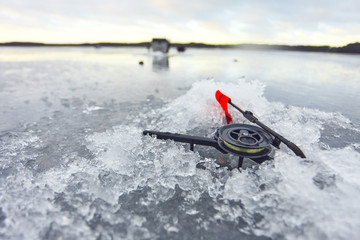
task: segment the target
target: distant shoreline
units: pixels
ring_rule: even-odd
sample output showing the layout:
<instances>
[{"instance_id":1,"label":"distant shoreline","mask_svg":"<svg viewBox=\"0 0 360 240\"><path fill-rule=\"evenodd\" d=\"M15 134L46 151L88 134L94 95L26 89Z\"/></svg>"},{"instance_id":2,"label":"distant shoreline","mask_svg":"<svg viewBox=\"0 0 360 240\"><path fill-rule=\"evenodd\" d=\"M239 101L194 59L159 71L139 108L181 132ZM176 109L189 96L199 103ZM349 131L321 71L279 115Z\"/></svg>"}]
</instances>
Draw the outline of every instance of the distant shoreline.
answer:
<instances>
[{"instance_id":1,"label":"distant shoreline","mask_svg":"<svg viewBox=\"0 0 360 240\"><path fill-rule=\"evenodd\" d=\"M175 47L182 46L186 48L209 48L232 49L257 50L265 51L269 50L290 51L318 52L339 53L349 53L360 54L360 42L352 43L342 47L318 46L296 45L282 45L260 44L236 44L222 45L199 43L171 43L171 47ZM113 43L109 42L72 44L53 44L33 42L7 42L5 43L0 43L0 47L92 47L96 48L107 47L151 47L151 42L131 43Z\"/></svg>"}]
</instances>

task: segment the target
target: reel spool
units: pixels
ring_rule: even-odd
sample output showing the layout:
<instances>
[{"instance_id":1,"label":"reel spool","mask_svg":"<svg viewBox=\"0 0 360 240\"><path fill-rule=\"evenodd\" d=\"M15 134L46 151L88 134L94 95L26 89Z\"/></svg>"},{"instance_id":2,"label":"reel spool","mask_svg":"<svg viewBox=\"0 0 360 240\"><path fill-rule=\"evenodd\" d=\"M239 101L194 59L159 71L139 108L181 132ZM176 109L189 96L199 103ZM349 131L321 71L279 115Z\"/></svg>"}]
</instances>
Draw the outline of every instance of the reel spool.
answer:
<instances>
[{"instance_id":1,"label":"reel spool","mask_svg":"<svg viewBox=\"0 0 360 240\"><path fill-rule=\"evenodd\" d=\"M262 129L256 126L245 124L230 124L221 127L216 131L215 137L221 149L225 151L239 156L253 159L256 158L260 158L269 155L272 149L271 145L273 141L273 137Z\"/></svg>"}]
</instances>

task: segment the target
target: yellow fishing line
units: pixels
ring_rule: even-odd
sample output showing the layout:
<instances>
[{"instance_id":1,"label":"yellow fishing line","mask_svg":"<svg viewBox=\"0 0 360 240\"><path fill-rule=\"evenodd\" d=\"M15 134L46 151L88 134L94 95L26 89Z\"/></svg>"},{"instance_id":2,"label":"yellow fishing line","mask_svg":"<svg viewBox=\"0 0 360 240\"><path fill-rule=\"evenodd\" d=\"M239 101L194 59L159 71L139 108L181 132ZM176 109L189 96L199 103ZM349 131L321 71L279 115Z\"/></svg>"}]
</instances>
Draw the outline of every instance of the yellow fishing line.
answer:
<instances>
[{"instance_id":1,"label":"yellow fishing line","mask_svg":"<svg viewBox=\"0 0 360 240\"><path fill-rule=\"evenodd\" d=\"M236 151L248 153L256 153L260 152L265 149L263 148L258 148L254 149L248 148L250 149L246 148L243 148L235 146L223 140L224 144L231 149Z\"/></svg>"}]
</instances>

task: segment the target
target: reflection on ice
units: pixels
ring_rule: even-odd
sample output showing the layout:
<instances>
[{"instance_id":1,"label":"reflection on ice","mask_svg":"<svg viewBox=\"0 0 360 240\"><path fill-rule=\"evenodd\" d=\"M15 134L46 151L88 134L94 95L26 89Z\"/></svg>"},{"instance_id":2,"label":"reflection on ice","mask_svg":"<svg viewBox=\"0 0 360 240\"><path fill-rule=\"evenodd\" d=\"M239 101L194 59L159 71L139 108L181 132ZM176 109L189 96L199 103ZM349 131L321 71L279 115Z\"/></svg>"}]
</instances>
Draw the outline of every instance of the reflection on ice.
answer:
<instances>
[{"instance_id":1,"label":"reflection on ice","mask_svg":"<svg viewBox=\"0 0 360 240\"><path fill-rule=\"evenodd\" d=\"M168 70L169 66L169 58L166 54L159 56L153 56L153 64L152 62L153 71L157 71Z\"/></svg>"},{"instance_id":2,"label":"reflection on ice","mask_svg":"<svg viewBox=\"0 0 360 240\"><path fill-rule=\"evenodd\" d=\"M157 72L166 71L169 69L169 54L158 51L154 52L150 52L145 55L150 58L151 58L152 62L152 68L153 72Z\"/></svg>"}]
</instances>

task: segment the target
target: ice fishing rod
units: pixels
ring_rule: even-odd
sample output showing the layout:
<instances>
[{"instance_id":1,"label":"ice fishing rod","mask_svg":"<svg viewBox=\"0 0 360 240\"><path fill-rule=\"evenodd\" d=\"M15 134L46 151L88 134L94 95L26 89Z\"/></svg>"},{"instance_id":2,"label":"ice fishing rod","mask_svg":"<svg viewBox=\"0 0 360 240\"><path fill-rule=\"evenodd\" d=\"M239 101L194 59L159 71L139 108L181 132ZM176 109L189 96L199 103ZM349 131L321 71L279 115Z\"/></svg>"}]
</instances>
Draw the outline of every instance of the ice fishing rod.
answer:
<instances>
[{"instance_id":1,"label":"ice fishing rod","mask_svg":"<svg viewBox=\"0 0 360 240\"><path fill-rule=\"evenodd\" d=\"M215 94L215 97L222 107L224 109L227 122L228 123L230 123L232 119L227 109L227 103L228 103L243 114L243 116L251 122L256 124L270 134L275 138L272 144L275 147L279 149L280 147L281 142L283 143L290 149L298 156L302 158L306 158L305 154L302 151L297 145L290 141L285 138L271 129L261 122L255 117L251 111L244 111L234 104L229 97L217 90Z\"/></svg>"},{"instance_id":2,"label":"ice fishing rod","mask_svg":"<svg viewBox=\"0 0 360 240\"><path fill-rule=\"evenodd\" d=\"M305 158L304 153L296 145L280 135L262 123L249 111L244 111L231 102L230 98L223 94L218 90L215 95L216 98L225 112L226 119L228 124L218 128L212 138L188 135L176 133L164 132L147 130L143 131L143 135L149 135L158 139L165 140L172 140L176 142L180 142L190 144L190 150L194 152L194 146L197 145L210 146L225 154L229 153L238 156L237 168L243 167L244 159L249 159L259 164L273 159L273 146L280 149L280 144L283 143L287 145L297 156ZM228 103L242 113L247 120L258 125L234 123L229 124L232 120L227 108Z\"/></svg>"}]
</instances>

